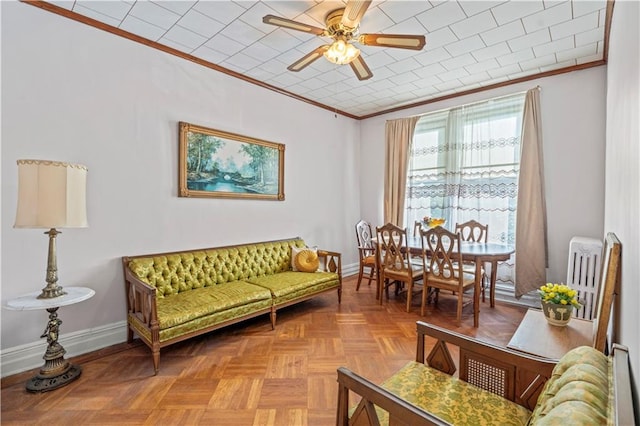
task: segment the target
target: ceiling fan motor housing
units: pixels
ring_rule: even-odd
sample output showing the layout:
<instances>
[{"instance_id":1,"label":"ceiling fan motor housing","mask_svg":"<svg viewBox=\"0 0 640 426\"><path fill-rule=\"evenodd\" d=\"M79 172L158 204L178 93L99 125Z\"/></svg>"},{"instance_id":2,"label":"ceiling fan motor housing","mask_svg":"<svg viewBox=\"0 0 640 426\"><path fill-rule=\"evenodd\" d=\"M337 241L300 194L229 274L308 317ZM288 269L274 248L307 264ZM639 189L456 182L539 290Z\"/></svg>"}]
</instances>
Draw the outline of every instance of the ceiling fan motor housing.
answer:
<instances>
[{"instance_id":1,"label":"ceiling fan motor housing","mask_svg":"<svg viewBox=\"0 0 640 426\"><path fill-rule=\"evenodd\" d=\"M347 42L348 41L354 38L358 38L358 30L359 25L354 28L347 27L342 24L342 19L345 9L341 8L332 11L328 13L325 19L327 36L334 38L339 38L343 36Z\"/></svg>"}]
</instances>

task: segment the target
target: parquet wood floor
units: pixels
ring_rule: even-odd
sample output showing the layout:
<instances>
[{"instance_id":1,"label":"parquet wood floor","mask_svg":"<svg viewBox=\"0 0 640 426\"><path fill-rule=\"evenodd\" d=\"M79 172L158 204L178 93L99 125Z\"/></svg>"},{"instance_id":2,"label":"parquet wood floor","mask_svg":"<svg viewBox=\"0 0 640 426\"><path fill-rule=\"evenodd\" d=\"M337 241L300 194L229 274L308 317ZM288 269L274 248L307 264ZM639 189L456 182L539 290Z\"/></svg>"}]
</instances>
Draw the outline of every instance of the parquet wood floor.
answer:
<instances>
[{"instance_id":1,"label":"parquet wood floor","mask_svg":"<svg viewBox=\"0 0 640 426\"><path fill-rule=\"evenodd\" d=\"M82 366L83 372L79 379L63 388L40 394L27 393L23 385L37 370L2 379L0 422L4 425L290 425L335 425L337 391L336 368L344 365L378 384L415 357L415 322L421 319L495 344L506 345L527 309L497 302L493 310L487 302L481 305L480 328L473 329L472 305L464 307L462 325L455 326L455 299L442 293L438 305L428 307L426 317L420 317L419 296L411 313L405 313L405 302L394 297L379 306L375 298L375 284L368 288L365 283L357 293L354 276L345 278L342 304L338 306L335 292L279 311L276 329L271 330L268 314L161 350L160 372L154 377L150 351L145 345L121 345L71 359Z\"/></svg>"}]
</instances>

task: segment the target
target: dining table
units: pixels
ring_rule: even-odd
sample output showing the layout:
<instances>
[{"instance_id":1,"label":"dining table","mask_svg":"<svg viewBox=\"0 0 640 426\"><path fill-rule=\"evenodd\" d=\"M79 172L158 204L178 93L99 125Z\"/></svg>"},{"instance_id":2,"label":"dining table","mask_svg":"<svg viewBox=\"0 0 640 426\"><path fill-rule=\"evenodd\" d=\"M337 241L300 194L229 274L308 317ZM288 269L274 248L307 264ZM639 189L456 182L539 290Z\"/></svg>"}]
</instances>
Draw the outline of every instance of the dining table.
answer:
<instances>
[{"instance_id":1,"label":"dining table","mask_svg":"<svg viewBox=\"0 0 640 426\"><path fill-rule=\"evenodd\" d=\"M481 291L482 269L483 265L487 263L491 264L490 285L490 306L495 308L495 290L497 275L497 264L501 261L507 261L515 251L515 246L511 244L507 244L487 242L473 242L462 241L460 245L460 250L463 261L469 261L474 262L475 266L474 299L473 303L474 307L474 327L478 327L479 313L479 299ZM421 237L407 235L407 246L412 256L422 256L422 244ZM427 251L427 255L431 254Z\"/></svg>"}]
</instances>

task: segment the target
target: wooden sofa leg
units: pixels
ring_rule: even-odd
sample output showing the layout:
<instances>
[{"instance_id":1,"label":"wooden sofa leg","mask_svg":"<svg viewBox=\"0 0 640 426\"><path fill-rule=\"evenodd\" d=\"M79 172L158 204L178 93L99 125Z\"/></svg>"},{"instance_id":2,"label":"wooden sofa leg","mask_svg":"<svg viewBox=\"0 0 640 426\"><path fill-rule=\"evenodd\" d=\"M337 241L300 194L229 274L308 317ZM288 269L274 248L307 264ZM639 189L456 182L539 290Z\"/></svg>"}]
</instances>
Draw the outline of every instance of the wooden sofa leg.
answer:
<instances>
[{"instance_id":1,"label":"wooden sofa leg","mask_svg":"<svg viewBox=\"0 0 640 426\"><path fill-rule=\"evenodd\" d=\"M128 324L127 329L127 343L132 343L133 341L134 334L132 329Z\"/></svg>"},{"instance_id":2,"label":"wooden sofa leg","mask_svg":"<svg viewBox=\"0 0 640 426\"><path fill-rule=\"evenodd\" d=\"M159 370L160 350L159 348L155 349L152 349L153 362L154 368L154 375L158 375L157 374Z\"/></svg>"},{"instance_id":3,"label":"wooden sofa leg","mask_svg":"<svg viewBox=\"0 0 640 426\"><path fill-rule=\"evenodd\" d=\"M276 309L273 307L272 307L270 315L271 324L272 326L272 330L276 329L275 328L276 322Z\"/></svg>"}]
</instances>

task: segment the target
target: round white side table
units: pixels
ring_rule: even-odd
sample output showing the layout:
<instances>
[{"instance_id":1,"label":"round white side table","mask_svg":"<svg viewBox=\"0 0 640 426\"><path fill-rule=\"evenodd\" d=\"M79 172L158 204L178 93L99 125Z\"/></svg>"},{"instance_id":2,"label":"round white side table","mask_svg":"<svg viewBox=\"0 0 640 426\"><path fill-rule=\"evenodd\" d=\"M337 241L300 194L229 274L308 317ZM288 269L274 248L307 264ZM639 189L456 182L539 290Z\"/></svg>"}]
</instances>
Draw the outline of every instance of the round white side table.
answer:
<instances>
[{"instance_id":1,"label":"round white side table","mask_svg":"<svg viewBox=\"0 0 640 426\"><path fill-rule=\"evenodd\" d=\"M4 305L5 309L16 310L35 310L46 309L49 314L47 325L41 337L47 339L48 345L44 355L45 364L41 367L40 372L26 383L26 390L32 392L44 392L62 387L78 378L82 371L81 367L70 363L63 358L66 351L58 341L59 328L62 323L58 318L57 311L59 307L70 305L84 301L92 297L96 291L86 287L64 287L65 294L51 298L38 298L42 291L30 293L8 301Z\"/></svg>"}]
</instances>

